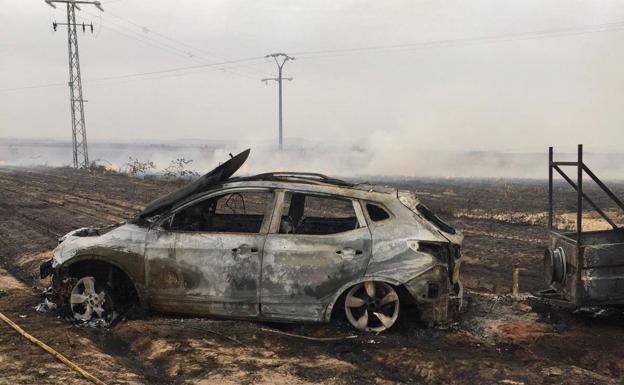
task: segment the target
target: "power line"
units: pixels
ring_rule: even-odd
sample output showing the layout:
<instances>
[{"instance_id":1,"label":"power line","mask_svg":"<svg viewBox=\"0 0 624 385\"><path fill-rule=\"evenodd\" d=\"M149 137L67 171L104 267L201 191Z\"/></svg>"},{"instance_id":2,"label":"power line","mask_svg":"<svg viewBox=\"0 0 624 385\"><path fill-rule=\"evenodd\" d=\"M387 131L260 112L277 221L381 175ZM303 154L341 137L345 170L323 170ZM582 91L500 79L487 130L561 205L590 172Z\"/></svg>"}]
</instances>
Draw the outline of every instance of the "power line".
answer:
<instances>
[{"instance_id":1,"label":"power line","mask_svg":"<svg viewBox=\"0 0 624 385\"><path fill-rule=\"evenodd\" d=\"M494 36L485 36L437 40L421 42L402 44L384 45L364 47L294 52L293 54L301 58L338 56L345 56L355 54L362 54L371 52L393 50L416 49L447 47L478 44L481 43L492 43L519 40L525 40L578 35L584 34L610 31L624 29L624 21L605 23L581 27L570 28L566 29L534 31Z\"/></svg>"},{"instance_id":2,"label":"power line","mask_svg":"<svg viewBox=\"0 0 624 385\"><path fill-rule=\"evenodd\" d=\"M149 37L140 34L121 24L109 21L100 21L102 27L106 28L128 38L147 44L176 55L186 58L192 58L189 52L181 50L177 48L158 41ZM83 11L83 13L93 16L95 16L87 12ZM85 20L87 18L80 17Z\"/></svg>"},{"instance_id":3,"label":"power line","mask_svg":"<svg viewBox=\"0 0 624 385\"><path fill-rule=\"evenodd\" d=\"M384 50L417 49L421 49L457 46L473 44L484 42L499 42L512 40L542 38L580 35L590 33L605 32L624 29L624 22L612 22L577 28L572 28L563 30L527 32L514 34L468 38L449 39L416 43L390 45L340 49L297 52L298 57L309 58L353 55ZM260 60L264 57L254 57L236 60L227 60L222 62L172 68L158 71L136 73L92 79L89 81L96 81L112 79L120 79L182 71L213 66L224 66L230 64L246 63ZM48 84L33 85L0 89L0 92L7 92L61 86L66 83L46 83Z\"/></svg>"},{"instance_id":4,"label":"power line","mask_svg":"<svg viewBox=\"0 0 624 385\"><path fill-rule=\"evenodd\" d=\"M171 37L157 31L146 25L142 25L127 18L109 12L107 13L139 29L145 33L153 34L174 43L185 47L194 51L198 51L219 60L228 60L230 59L215 53L189 44L183 41L176 38ZM254 72L265 75L263 73L253 68L248 66L244 66Z\"/></svg>"},{"instance_id":5,"label":"power line","mask_svg":"<svg viewBox=\"0 0 624 385\"><path fill-rule=\"evenodd\" d=\"M66 86L68 84L65 82L55 82L57 83L52 83L36 85L17 87L0 89L0 92L7 92L25 90L32 89L49 88L62 86Z\"/></svg>"},{"instance_id":6,"label":"power line","mask_svg":"<svg viewBox=\"0 0 624 385\"><path fill-rule=\"evenodd\" d=\"M246 58L215 63L201 64L190 66L170 68L168 69L129 74L112 76L94 79L92 81L119 79L130 78L140 76L160 74L177 72L190 70L195 69L220 66L230 64L235 64L261 60L265 59L262 57L254 57L250 58Z\"/></svg>"},{"instance_id":7,"label":"power line","mask_svg":"<svg viewBox=\"0 0 624 385\"><path fill-rule=\"evenodd\" d=\"M178 67L161 70L142 72L96 78L88 79L87 83L103 81L127 79L152 75L167 74L175 74L171 76L179 76L188 74L190 73L178 73L180 72L200 69L211 68L216 71L223 68L213 68L223 66L225 70L229 64L247 63L255 61L263 61L265 57L253 57L226 61L217 63L201 64L190 66ZM33 85L20 87L16 87L0 89L0 92L6 92L41 88L45 88L61 86L65 86L67 84L63 82L59 82L57 83L50 83L38 85Z\"/></svg>"},{"instance_id":8,"label":"power line","mask_svg":"<svg viewBox=\"0 0 624 385\"><path fill-rule=\"evenodd\" d=\"M98 80L94 80L88 83L92 86L112 85L123 84L136 81L145 81L162 79L178 77L201 74L209 72L213 72L222 71L232 74L231 72L219 67L210 67L212 68L207 68L195 70L191 70L186 72L180 73L170 73L164 74L159 76L149 75L149 77L135 77L123 79L114 79L105 81L98 84Z\"/></svg>"},{"instance_id":9,"label":"power line","mask_svg":"<svg viewBox=\"0 0 624 385\"><path fill-rule=\"evenodd\" d=\"M102 23L102 26L111 30L123 36L125 36L131 39L151 45L155 47L184 58L189 59L197 63L201 66L209 64L220 64L218 63L206 63L205 61L199 60L192 56L189 56L188 54L176 49L170 49L165 45L161 46L159 42L151 39L146 39L141 36L134 36L121 31ZM245 74L239 72L235 72L230 69L226 69L226 71L239 76L243 76L249 78L253 78L251 75Z\"/></svg>"},{"instance_id":10,"label":"power line","mask_svg":"<svg viewBox=\"0 0 624 385\"><path fill-rule=\"evenodd\" d=\"M217 58L220 60L226 60L211 52L201 49L192 46L180 40L170 37L158 32L147 26L134 22L123 17L109 12L109 14L141 30L145 33L153 34L170 41L175 43L197 51L201 51L206 54Z\"/></svg>"},{"instance_id":11,"label":"power line","mask_svg":"<svg viewBox=\"0 0 624 385\"><path fill-rule=\"evenodd\" d=\"M194 52L184 49L179 48L169 43L166 43L146 35L146 31L156 35L161 36L169 41L173 42L179 46L190 47L197 51L197 49L184 43L154 31L150 28L141 26L138 24L116 15L113 16L140 29L144 33L140 33L129 27L121 23L109 20L105 22L101 20L101 25L121 35L140 42L147 44L176 55L193 61L202 64L207 64L206 62L210 60ZM239 70L235 71L227 71L237 75L252 78L251 74L246 74ZM97 16L87 12L83 12L91 16ZM227 60L224 57L220 60Z\"/></svg>"}]
</instances>

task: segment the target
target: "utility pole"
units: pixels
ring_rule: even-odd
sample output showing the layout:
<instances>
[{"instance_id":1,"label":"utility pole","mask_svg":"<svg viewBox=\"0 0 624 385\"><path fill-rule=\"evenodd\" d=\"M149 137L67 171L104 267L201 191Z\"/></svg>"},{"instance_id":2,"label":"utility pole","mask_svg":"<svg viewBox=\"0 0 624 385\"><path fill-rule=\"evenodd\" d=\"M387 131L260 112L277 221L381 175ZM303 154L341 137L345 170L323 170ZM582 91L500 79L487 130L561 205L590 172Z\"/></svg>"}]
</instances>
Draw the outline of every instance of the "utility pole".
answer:
<instances>
[{"instance_id":1,"label":"utility pole","mask_svg":"<svg viewBox=\"0 0 624 385\"><path fill-rule=\"evenodd\" d=\"M100 1L64 0L43 0L52 7L56 8L55 3L65 3L67 10L67 23L61 23L53 22L53 28L55 32L60 24L67 26L68 34L69 70L69 81L72 131L73 151L73 164L75 168L88 168L89 164L85 121L84 112L84 103L82 87L78 48L78 42L77 27L81 26L84 33L88 26L93 34L93 25L77 24L75 15L76 9L80 10L79 4L88 4L93 5L103 12Z\"/></svg>"},{"instance_id":2,"label":"utility pole","mask_svg":"<svg viewBox=\"0 0 624 385\"><path fill-rule=\"evenodd\" d=\"M283 149L283 131L282 108L282 80L284 79L290 81L294 80L292 77L288 78L282 78L282 70L285 63L290 60L295 60L295 58L283 53L275 53L264 56L267 58L272 57L275 61L277 65L278 69L278 78L265 78L261 80L266 84L270 81L277 81L279 88L279 150L282 151Z\"/></svg>"}]
</instances>

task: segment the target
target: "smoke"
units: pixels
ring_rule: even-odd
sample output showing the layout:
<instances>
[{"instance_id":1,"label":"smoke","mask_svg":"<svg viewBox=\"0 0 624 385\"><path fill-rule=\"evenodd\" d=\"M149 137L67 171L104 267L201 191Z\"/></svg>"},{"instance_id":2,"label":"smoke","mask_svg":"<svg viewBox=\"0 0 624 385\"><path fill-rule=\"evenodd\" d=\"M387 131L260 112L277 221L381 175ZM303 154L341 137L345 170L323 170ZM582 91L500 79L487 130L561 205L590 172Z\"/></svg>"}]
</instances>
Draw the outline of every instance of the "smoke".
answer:
<instances>
[{"instance_id":1,"label":"smoke","mask_svg":"<svg viewBox=\"0 0 624 385\"><path fill-rule=\"evenodd\" d=\"M238 174L245 175L276 171L316 172L334 176L362 178L374 177L509 178L530 178L543 179L547 177L547 149L539 153L479 151L462 151L423 146L407 135L396 133L375 132L367 141L355 143L336 142L324 143L292 139L285 142L284 150L280 152L274 144L264 143L190 141L144 143L114 143L96 142L89 145L90 160L110 168L123 170L130 157L145 161L153 161L158 172L168 167L173 159L182 158L194 161L187 166L201 174L208 171L237 153L251 147L251 156ZM0 166L71 166L71 145L65 142L6 139L0 141ZM621 179L624 174L624 154L585 152L585 162L604 179ZM556 154L558 160L574 160L574 153Z\"/></svg>"}]
</instances>

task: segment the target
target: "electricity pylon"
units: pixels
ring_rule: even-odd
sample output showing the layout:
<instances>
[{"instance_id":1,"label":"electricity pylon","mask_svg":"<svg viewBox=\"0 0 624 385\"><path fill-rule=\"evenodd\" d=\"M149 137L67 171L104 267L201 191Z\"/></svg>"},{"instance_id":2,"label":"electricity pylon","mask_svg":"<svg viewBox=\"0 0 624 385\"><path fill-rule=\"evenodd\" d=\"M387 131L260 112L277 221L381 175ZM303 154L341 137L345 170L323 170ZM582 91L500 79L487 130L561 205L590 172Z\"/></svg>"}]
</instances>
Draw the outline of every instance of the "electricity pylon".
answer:
<instances>
[{"instance_id":1,"label":"electricity pylon","mask_svg":"<svg viewBox=\"0 0 624 385\"><path fill-rule=\"evenodd\" d=\"M272 57L275 61L277 65L278 69L278 78L265 78L261 80L266 84L270 81L277 81L279 86L279 150L282 151L283 149L283 131L282 108L282 80L284 79L290 81L294 80L292 77L288 78L282 78L282 69L285 63L290 60L295 60L295 58L283 53L274 53L265 56L265 58Z\"/></svg>"},{"instance_id":2,"label":"electricity pylon","mask_svg":"<svg viewBox=\"0 0 624 385\"><path fill-rule=\"evenodd\" d=\"M65 3L67 10L67 23L61 23L53 22L53 29L56 31L58 25L66 25L68 30L69 73L69 81L72 131L73 149L73 164L75 168L88 168L89 164L87 140L84 111L84 103L82 87L78 48L78 42L77 27L81 25L84 33L87 26L83 23L77 25L75 15L76 9L80 10L79 4L89 4L93 5L102 11L101 3L97 1L67 0L43 0L52 7L56 9L55 3ZM93 34L93 25L90 23L89 28Z\"/></svg>"}]
</instances>

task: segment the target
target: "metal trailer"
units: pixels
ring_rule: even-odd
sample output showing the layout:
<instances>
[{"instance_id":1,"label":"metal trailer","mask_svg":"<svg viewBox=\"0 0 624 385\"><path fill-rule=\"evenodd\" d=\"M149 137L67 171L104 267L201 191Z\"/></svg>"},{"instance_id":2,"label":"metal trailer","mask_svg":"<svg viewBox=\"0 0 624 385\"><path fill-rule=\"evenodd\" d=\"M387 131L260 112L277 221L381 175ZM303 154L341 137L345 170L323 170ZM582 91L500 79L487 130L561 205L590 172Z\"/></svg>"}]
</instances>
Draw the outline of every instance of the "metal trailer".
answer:
<instances>
[{"instance_id":1,"label":"metal trailer","mask_svg":"<svg viewBox=\"0 0 624 385\"><path fill-rule=\"evenodd\" d=\"M541 293L542 297L561 303L576 307L624 304L624 231L599 207L583 192L583 177L587 176L620 208L624 211L624 204L589 168L583 161L583 146L578 144L578 158L576 162L555 161L553 157L553 147L549 147L549 199L548 228L550 236L549 246L544 253L544 263L545 277L551 288ZM562 232L553 227L553 174L554 170L577 192L576 232ZM583 231L582 225L584 201L592 208L607 222L611 225L612 229L599 231ZM576 171L576 183L563 171L562 167L574 167Z\"/></svg>"}]
</instances>

